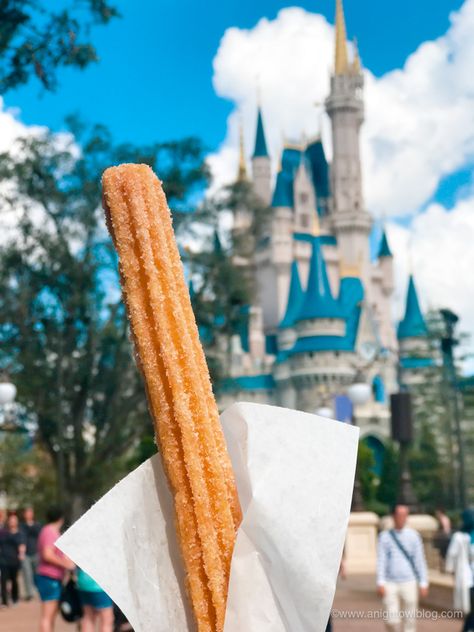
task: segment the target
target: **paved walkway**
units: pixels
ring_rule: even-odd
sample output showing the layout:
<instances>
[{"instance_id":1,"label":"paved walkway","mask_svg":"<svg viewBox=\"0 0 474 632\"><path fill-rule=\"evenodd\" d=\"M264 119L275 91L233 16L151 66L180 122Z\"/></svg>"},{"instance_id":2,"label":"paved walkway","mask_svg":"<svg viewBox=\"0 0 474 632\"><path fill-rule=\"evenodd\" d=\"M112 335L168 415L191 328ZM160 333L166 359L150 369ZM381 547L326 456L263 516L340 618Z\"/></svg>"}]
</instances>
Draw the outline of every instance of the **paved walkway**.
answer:
<instances>
[{"instance_id":1,"label":"paved walkway","mask_svg":"<svg viewBox=\"0 0 474 632\"><path fill-rule=\"evenodd\" d=\"M339 580L333 607L333 632L383 632L385 628L383 621L374 619L381 611L381 602L375 592L374 578L367 576L353 576L343 580ZM460 632L462 628L461 620L441 620L442 614L430 609L425 612L425 617L419 620L416 632ZM336 618L339 612L346 618ZM361 619L356 618L362 613ZM353 616L349 616L352 610ZM438 616L438 620L433 619Z\"/></svg>"},{"instance_id":2,"label":"paved walkway","mask_svg":"<svg viewBox=\"0 0 474 632\"><path fill-rule=\"evenodd\" d=\"M30 602L20 602L17 606L6 609L0 609L0 632L37 632L39 619L40 607L39 601L35 600ZM58 615L58 623L55 632L76 632L75 626L65 623Z\"/></svg>"},{"instance_id":3,"label":"paved walkway","mask_svg":"<svg viewBox=\"0 0 474 632\"><path fill-rule=\"evenodd\" d=\"M346 580L339 582L333 609L334 612L338 611L344 614L353 612L362 613L362 617L358 619L354 616L346 618L333 618L333 626L334 632L383 632L384 628L383 622L369 617L372 613L380 611L380 602L374 591L374 582L372 577L351 577ZM0 610L0 632L37 632L39 605L37 601L28 603L20 603L18 607ZM462 625L459 621L433 620L431 613L431 618L426 618L419 621L417 632L460 632ZM55 632L75 632L75 626L64 623L59 617Z\"/></svg>"}]
</instances>

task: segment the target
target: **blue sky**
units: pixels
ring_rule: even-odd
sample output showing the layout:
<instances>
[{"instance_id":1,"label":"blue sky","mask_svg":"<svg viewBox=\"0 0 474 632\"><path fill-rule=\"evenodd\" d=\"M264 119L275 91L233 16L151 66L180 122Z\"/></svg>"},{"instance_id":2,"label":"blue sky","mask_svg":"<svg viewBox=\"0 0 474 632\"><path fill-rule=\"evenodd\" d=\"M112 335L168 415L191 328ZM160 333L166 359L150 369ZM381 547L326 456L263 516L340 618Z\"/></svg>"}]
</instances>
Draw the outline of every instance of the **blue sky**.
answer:
<instances>
[{"instance_id":1,"label":"blue sky","mask_svg":"<svg viewBox=\"0 0 474 632\"><path fill-rule=\"evenodd\" d=\"M64 117L71 112L79 112L87 121L108 123L117 139L140 143L195 134L200 136L211 150L224 138L226 118L232 107L230 103L216 96L212 84L212 62L223 34L228 27L252 28L263 15L273 20L281 8L293 5L279 0L207 0L201 3L194 0L119 0L118 5L123 17L107 27L95 29L94 37L101 59L100 63L83 71L61 70L60 86L55 94L42 94L36 81L7 95L6 105L20 107L22 120L28 124L43 124L55 129L61 128ZM364 0L344 0L349 37L357 36L364 64L377 76L403 65L406 58L421 42L441 36L447 30L449 13L463 3L459 0L399 0L395 2L379 2ZM324 14L332 23L334 12L334 0L312 0L297 4L309 11Z\"/></svg>"}]
</instances>

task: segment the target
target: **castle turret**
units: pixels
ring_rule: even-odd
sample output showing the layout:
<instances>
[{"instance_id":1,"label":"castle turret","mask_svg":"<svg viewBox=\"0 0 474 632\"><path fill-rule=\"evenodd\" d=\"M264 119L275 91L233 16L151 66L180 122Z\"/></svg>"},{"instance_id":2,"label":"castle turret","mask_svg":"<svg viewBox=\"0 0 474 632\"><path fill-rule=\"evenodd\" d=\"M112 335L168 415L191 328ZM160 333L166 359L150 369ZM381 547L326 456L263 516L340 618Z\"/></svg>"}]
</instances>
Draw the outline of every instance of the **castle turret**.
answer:
<instances>
[{"instance_id":1,"label":"castle turret","mask_svg":"<svg viewBox=\"0 0 474 632\"><path fill-rule=\"evenodd\" d=\"M331 374L334 385L340 377L343 381L350 380L351 367L343 358L341 352L353 349L353 340L349 346L346 340L347 321L345 310L339 301L335 299L331 291L325 262L321 248L321 238L315 235L312 240L312 248L307 288L297 317L295 326L297 339L293 347L287 351L290 358L292 370L292 382L298 395L298 407L303 410L314 411L317 406L326 405L329 397L327 376Z\"/></svg>"},{"instance_id":2,"label":"castle turret","mask_svg":"<svg viewBox=\"0 0 474 632\"><path fill-rule=\"evenodd\" d=\"M279 326L278 339L278 348L283 351L292 348L296 340L296 335L295 328L296 320L299 315L304 297L304 293L302 287L296 259L292 264L291 271L290 283L285 314Z\"/></svg>"},{"instance_id":3,"label":"castle turret","mask_svg":"<svg viewBox=\"0 0 474 632\"><path fill-rule=\"evenodd\" d=\"M371 228L371 218L365 208L362 190L359 138L360 127L364 120L363 87L364 81L357 52L352 63L349 62L346 37L346 32L342 0L337 0L336 9L335 66L331 81L331 90L326 102L326 110L332 122L333 156L331 168L331 183L333 198L331 211L333 226L337 237L341 259L349 265L357 265L362 262L362 278L367 288L370 266L369 235Z\"/></svg>"},{"instance_id":4,"label":"castle turret","mask_svg":"<svg viewBox=\"0 0 474 632\"><path fill-rule=\"evenodd\" d=\"M399 324L397 331L400 349L400 357L401 379L402 383L408 385L416 383L423 379L422 374L423 370L433 366L434 362L430 347L427 326L421 310L415 285L413 275L410 275L409 280L404 318Z\"/></svg>"},{"instance_id":5,"label":"castle turret","mask_svg":"<svg viewBox=\"0 0 474 632\"><path fill-rule=\"evenodd\" d=\"M321 249L320 242L320 238L316 236L313 240L307 289L305 295L300 312L298 316L298 321L304 321L316 319L327 319L342 318L342 311L340 305L333 297L329 283L326 266Z\"/></svg>"},{"instance_id":6,"label":"castle turret","mask_svg":"<svg viewBox=\"0 0 474 632\"><path fill-rule=\"evenodd\" d=\"M382 288L385 295L390 297L394 289L393 268L393 255L389 246L385 228L383 228L382 237L379 248L378 255L379 266L382 273Z\"/></svg>"},{"instance_id":7,"label":"castle turret","mask_svg":"<svg viewBox=\"0 0 474 632\"><path fill-rule=\"evenodd\" d=\"M377 286L378 296L373 293L373 296L377 299L374 303L374 308L378 324L381 344L386 349L396 351L397 345L395 333L392 318L391 303L394 286L393 263L393 256L388 241L386 232L384 227L378 253L378 263L377 267L374 271L373 280L378 282Z\"/></svg>"},{"instance_id":8,"label":"castle turret","mask_svg":"<svg viewBox=\"0 0 474 632\"><path fill-rule=\"evenodd\" d=\"M294 227L296 231L308 232L311 228L316 207L316 201L315 188L311 178L309 161L302 151L300 164L296 172L294 180Z\"/></svg>"},{"instance_id":9,"label":"castle turret","mask_svg":"<svg viewBox=\"0 0 474 632\"><path fill-rule=\"evenodd\" d=\"M398 337L400 341L411 339L426 338L428 331L420 306L416 289L413 275L410 275L409 280L406 303L404 318L399 324L398 329Z\"/></svg>"},{"instance_id":10,"label":"castle turret","mask_svg":"<svg viewBox=\"0 0 474 632\"><path fill-rule=\"evenodd\" d=\"M233 210L233 228L234 238L238 239L242 235L247 236L252 225L253 217L253 210L244 204L240 203ZM247 190L250 185L248 178L243 129L242 123L240 124L239 135L239 157L236 181L234 185L237 189ZM245 196L240 196L241 198L245 199ZM239 194L235 198L239 199Z\"/></svg>"},{"instance_id":11,"label":"castle turret","mask_svg":"<svg viewBox=\"0 0 474 632\"><path fill-rule=\"evenodd\" d=\"M255 192L260 198L263 204L269 205L271 200L271 164L268 152L264 130L261 108L258 107L256 135L254 152L252 158L252 169L254 188Z\"/></svg>"},{"instance_id":12,"label":"castle turret","mask_svg":"<svg viewBox=\"0 0 474 632\"><path fill-rule=\"evenodd\" d=\"M245 148L243 129L243 125L240 123L239 134L239 161L237 177L237 182L244 182L248 180L247 167L246 163Z\"/></svg>"}]
</instances>

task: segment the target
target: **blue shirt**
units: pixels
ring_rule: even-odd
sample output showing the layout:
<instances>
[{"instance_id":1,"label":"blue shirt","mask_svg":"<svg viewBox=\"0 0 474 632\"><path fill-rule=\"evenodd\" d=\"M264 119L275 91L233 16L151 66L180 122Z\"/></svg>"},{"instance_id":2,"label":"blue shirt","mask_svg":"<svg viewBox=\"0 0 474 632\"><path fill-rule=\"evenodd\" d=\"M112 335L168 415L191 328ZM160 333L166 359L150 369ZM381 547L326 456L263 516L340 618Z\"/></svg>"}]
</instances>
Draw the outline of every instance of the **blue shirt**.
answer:
<instances>
[{"instance_id":1,"label":"blue shirt","mask_svg":"<svg viewBox=\"0 0 474 632\"><path fill-rule=\"evenodd\" d=\"M102 592L102 589L86 572L79 568L77 570L77 589L86 592Z\"/></svg>"},{"instance_id":2,"label":"blue shirt","mask_svg":"<svg viewBox=\"0 0 474 632\"><path fill-rule=\"evenodd\" d=\"M415 573L412 566L387 530L382 532L379 536L378 543L377 572L377 585L383 585L387 582L402 583L417 580ZM409 528L404 528L401 530L395 530L395 534L398 539L411 558L416 569L420 587L428 587L427 569L422 540L418 532Z\"/></svg>"}]
</instances>

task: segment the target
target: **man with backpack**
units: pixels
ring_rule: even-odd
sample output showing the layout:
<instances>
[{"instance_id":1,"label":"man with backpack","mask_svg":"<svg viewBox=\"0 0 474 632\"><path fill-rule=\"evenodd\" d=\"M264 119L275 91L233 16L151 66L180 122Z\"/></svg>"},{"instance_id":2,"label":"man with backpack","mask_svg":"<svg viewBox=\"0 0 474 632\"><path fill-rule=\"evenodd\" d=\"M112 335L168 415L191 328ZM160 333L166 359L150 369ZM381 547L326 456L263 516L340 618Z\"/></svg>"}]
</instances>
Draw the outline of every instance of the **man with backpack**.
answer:
<instances>
[{"instance_id":1,"label":"man with backpack","mask_svg":"<svg viewBox=\"0 0 474 632\"><path fill-rule=\"evenodd\" d=\"M426 597L428 593L428 585L427 570L422 540L418 532L405 526L409 513L409 508L402 504L396 504L393 509L392 514L395 528L383 531L379 536L377 567L377 593L383 598L385 622L389 631L416 632L416 614L419 596Z\"/></svg>"}]
</instances>

